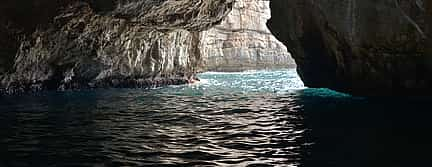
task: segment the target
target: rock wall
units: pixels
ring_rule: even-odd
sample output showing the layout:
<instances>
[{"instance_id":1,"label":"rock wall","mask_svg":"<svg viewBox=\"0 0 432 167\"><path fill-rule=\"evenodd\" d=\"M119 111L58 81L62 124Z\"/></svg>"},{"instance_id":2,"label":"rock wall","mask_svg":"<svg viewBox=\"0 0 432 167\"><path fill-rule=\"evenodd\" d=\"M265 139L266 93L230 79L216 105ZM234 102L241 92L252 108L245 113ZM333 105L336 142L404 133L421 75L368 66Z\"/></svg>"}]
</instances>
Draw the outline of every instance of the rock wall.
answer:
<instances>
[{"instance_id":1,"label":"rock wall","mask_svg":"<svg viewBox=\"0 0 432 167\"><path fill-rule=\"evenodd\" d=\"M3 9L20 9L20 4L30 4L33 10L28 13L24 10L14 14L2 11L9 14L0 16L0 23L8 23L0 29L1 43L11 44L12 46L0 45L0 74L2 73L0 87L1 91L9 93L44 90L57 90L99 87L148 87L157 85L186 83L193 79L201 59L199 48L200 32L206 30L223 19L231 11L233 0L185 0L181 1L171 0L119 0L115 1L91 0L55 1L59 3L43 3L51 0L24 3L20 1L4 2ZM36 11L48 10L47 15L39 15ZM23 20L34 18L33 22L28 23ZM36 5L40 3L48 6Z\"/></svg>"},{"instance_id":2,"label":"rock wall","mask_svg":"<svg viewBox=\"0 0 432 167\"><path fill-rule=\"evenodd\" d=\"M201 42L201 53L204 59L204 69L211 71L239 71L260 69L281 68L295 67L295 63L288 52L285 46L272 35L266 26L266 22L270 17L270 12L269 1L251 0L237 0L234 5L233 10L220 24L209 30L202 33Z\"/></svg>"},{"instance_id":3,"label":"rock wall","mask_svg":"<svg viewBox=\"0 0 432 167\"><path fill-rule=\"evenodd\" d=\"M281 41L287 45L298 65L298 72L307 86L312 87L325 87L354 94L367 95L428 95L432 87L432 73L431 36L431 26L427 26L432 18L430 12L430 2L425 0L413 0L409 1L397 0L292 0L271 0L272 18L268 23L271 30Z\"/></svg>"}]
</instances>

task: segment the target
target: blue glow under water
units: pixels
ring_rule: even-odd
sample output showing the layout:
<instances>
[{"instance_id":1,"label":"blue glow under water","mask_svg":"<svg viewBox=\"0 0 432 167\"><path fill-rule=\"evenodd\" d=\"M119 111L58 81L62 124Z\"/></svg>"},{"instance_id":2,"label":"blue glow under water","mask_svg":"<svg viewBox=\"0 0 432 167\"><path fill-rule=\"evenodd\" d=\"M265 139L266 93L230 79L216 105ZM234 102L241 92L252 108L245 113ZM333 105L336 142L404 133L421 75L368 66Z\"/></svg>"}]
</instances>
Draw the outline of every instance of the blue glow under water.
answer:
<instances>
[{"instance_id":1,"label":"blue glow under water","mask_svg":"<svg viewBox=\"0 0 432 167\"><path fill-rule=\"evenodd\" d=\"M355 97L325 89L314 89L304 88L294 69L275 71L252 71L244 73L205 73L198 76L203 80L195 85L171 86L152 90L124 89L95 90L72 92L45 92L36 94L0 97L0 166L174 166L345 166L429 166L431 145L428 133L432 131L430 103L429 99L406 99L384 98L371 99Z\"/></svg>"}]
</instances>

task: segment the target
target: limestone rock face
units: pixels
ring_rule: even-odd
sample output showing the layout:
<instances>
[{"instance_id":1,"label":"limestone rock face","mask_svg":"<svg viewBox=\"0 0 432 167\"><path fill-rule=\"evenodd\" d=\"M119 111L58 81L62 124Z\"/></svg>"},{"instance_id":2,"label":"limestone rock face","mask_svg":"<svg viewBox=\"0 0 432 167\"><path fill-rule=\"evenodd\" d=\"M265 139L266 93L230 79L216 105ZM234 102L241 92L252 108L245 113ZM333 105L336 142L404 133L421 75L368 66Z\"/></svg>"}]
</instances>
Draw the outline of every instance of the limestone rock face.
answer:
<instances>
[{"instance_id":1,"label":"limestone rock face","mask_svg":"<svg viewBox=\"0 0 432 167\"><path fill-rule=\"evenodd\" d=\"M233 10L222 22L211 29L202 33L201 48L201 53L204 59L204 69L211 71L239 71L259 69L282 68L294 67L295 63L288 52L285 46L274 37L267 28L266 23L270 16L269 1L251 0L237 0L234 5Z\"/></svg>"},{"instance_id":2,"label":"limestone rock face","mask_svg":"<svg viewBox=\"0 0 432 167\"><path fill-rule=\"evenodd\" d=\"M431 5L429 0L412 0L408 1L398 0L276 0L271 0L272 18L267 24L278 39L287 45L298 65L298 72L307 86L312 87L325 87L349 93L364 95L421 95L428 94L432 88L432 54L431 47Z\"/></svg>"},{"instance_id":3,"label":"limestone rock face","mask_svg":"<svg viewBox=\"0 0 432 167\"><path fill-rule=\"evenodd\" d=\"M0 29L0 44L11 44L0 46L0 76L0 87L3 92L9 93L40 90L58 90L93 87L147 87L156 85L185 83L193 78L201 59L199 48L200 32L207 29L219 22L231 11L233 0L119 0L115 1L101 0L76 0L74 1L58 1L41 5L32 6L34 11L53 10L42 16L32 11L20 11L16 14L0 15L0 23L8 23ZM20 9L19 2L7 1L5 9ZM33 3L42 4L51 0L44 0ZM34 18L33 22L27 23L23 20Z\"/></svg>"}]
</instances>

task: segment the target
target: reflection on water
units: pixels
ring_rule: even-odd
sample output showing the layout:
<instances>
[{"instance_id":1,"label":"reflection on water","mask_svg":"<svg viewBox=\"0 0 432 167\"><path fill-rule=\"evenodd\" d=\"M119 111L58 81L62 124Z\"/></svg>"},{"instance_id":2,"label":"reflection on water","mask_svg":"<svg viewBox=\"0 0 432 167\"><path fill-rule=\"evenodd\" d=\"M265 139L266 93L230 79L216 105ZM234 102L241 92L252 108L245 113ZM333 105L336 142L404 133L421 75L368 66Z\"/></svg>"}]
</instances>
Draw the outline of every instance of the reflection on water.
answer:
<instances>
[{"instance_id":1,"label":"reflection on water","mask_svg":"<svg viewBox=\"0 0 432 167\"><path fill-rule=\"evenodd\" d=\"M357 98L323 89L303 89L293 69L284 71L236 73L207 73L200 76L204 81L199 84L184 86L176 86L153 90L118 89L59 93L53 92L30 95L0 97L0 155L0 166L424 166L429 160L430 141L427 135L431 129L428 105L429 100L373 99Z\"/></svg>"}]
</instances>

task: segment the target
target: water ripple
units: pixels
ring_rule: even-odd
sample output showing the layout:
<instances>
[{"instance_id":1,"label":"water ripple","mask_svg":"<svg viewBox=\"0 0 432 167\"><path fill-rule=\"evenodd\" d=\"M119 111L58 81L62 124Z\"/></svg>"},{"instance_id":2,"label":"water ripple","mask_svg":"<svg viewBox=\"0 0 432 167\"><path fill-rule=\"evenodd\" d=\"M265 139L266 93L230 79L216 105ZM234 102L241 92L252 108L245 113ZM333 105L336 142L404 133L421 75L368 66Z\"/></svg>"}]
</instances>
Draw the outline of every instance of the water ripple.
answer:
<instances>
[{"instance_id":1,"label":"water ripple","mask_svg":"<svg viewBox=\"0 0 432 167\"><path fill-rule=\"evenodd\" d=\"M414 139L425 142L405 142L404 134L411 131L411 136L430 131L428 112L412 112L412 108L422 111L420 107L429 106L430 102L420 103L370 101L323 89L308 89L302 90L303 86L293 70L269 72L253 72L232 74L224 73L208 73L200 75L206 82L183 86L175 86L153 90L120 89L73 92L48 92L31 95L0 97L0 125L3 129L0 133L0 166L197 166L339 166L350 166L362 161L354 158L374 160L377 155L367 151L372 148L392 149L388 157L406 158L399 149L405 150L408 154L413 155L411 144L421 148L431 143L422 136ZM390 132L402 134L398 138L388 137ZM346 159L347 155L356 155L351 159ZM385 113L386 109L391 109L391 114ZM387 141L398 143L389 145ZM399 143L407 143L400 148ZM431 158L424 156L426 160Z\"/></svg>"},{"instance_id":2,"label":"water ripple","mask_svg":"<svg viewBox=\"0 0 432 167\"><path fill-rule=\"evenodd\" d=\"M4 127L14 132L2 137L0 142L7 150L10 159L42 165L56 164L60 162L64 165L77 165L72 159L80 159L80 166L92 166L96 165L109 166L144 166L148 165L213 166L261 166L270 164L275 165L294 164L301 158L299 149L304 143L302 136L304 129L301 123L301 117L294 111L284 110L288 106L296 106L292 103L278 104L279 98L269 97L265 95L259 96L176 96L156 94L152 92L117 91L118 95L101 96L94 92L94 97L85 101L73 100L80 97L79 93L72 93L68 95L58 94L47 96L48 100L65 101L68 105L57 103L40 106L32 103L9 107L9 111L2 112L0 117L13 117ZM7 162L8 165L16 166L15 162ZM55 155L55 159L50 158Z\"/></svg>"}]
</instances>

